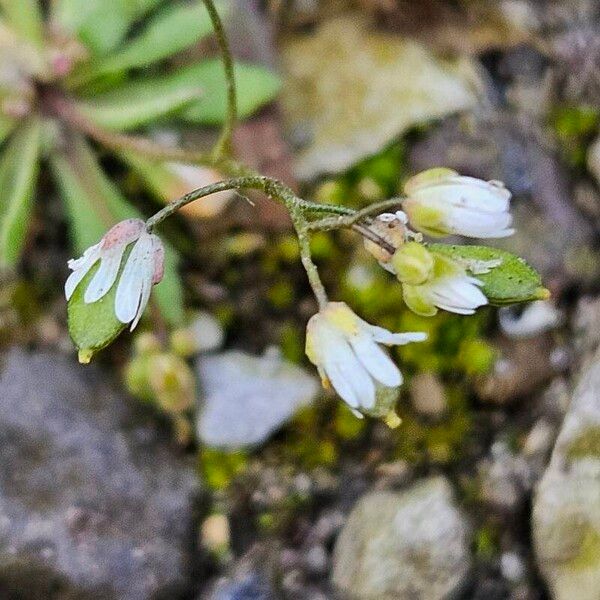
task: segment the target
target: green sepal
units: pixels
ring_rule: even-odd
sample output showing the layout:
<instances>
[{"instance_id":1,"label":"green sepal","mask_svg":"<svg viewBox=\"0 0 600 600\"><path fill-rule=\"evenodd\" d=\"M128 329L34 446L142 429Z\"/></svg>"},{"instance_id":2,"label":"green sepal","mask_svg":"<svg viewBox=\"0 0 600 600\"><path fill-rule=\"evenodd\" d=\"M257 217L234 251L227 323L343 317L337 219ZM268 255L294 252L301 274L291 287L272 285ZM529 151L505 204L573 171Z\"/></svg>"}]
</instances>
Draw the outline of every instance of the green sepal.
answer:
<instances>
[{"instance_id":1,"label":"green sepal","mask_svg":"<svg viewBox=\"0 0 600 600\"><path fill-rule=\"evenodd\" d=\"M522 302L547 299L551 293L543 286L539 273L519 257L506 251L485 246L472 246L433 244L429 246L430 251L446 256L460 263L475 277L483 283L482 290L492 305L505 305ZM499 262L498 266L490 268L488 272L478 273L473 271L472 265Z\"/></svg>"},{"instance_id":2,"label":"green sepal","mask_svg":"<svg viewBox=\"0 0 600 600\"><path fill-rule=\"evenodd\" d=\"M83 363L88 363L94 354L114 341L127 325L119 321L115 314L115 300L117 285L113 285L110 291L98 301L88 304L84 303L84 293L101 262L97 262L90 270L76 288L67 304L68 325L69 333L79 352L79 360ZM126 261L122 260L121 272Z\"/></svg>"}]
</instances>

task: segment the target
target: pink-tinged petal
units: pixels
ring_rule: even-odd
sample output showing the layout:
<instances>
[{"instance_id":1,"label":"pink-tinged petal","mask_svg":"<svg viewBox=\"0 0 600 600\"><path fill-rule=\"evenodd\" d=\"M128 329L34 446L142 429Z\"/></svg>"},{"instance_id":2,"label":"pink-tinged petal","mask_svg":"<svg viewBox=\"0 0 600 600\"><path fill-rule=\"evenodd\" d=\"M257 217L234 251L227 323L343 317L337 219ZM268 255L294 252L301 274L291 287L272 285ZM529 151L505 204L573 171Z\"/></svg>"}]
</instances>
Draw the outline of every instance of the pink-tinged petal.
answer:
<instances>
[{"instance_id":1,"label":"pink-tinged petal","mask_svg":"<svg viewBox=\"0 0 600 600\"><path fill-rule=\"evenodd\" d=\"M139 219L127 219L116 224L104 235L101 242L103 249L107 250L118 245L127 245L137 240L145 229L145 224L143 220Z\"/></svg>"},{"instance_id":2,"label":"pink-tinged petal","mask_svg":"<svg viewBox=\"0 0 600 600\"><path fill-rule=\"evenodd\" d=\"M66 280L64 288L67 301L69 300L77 287L100 257L101 250L98 244L87 249L82 257L78 259L69 261L69 267L73 269L73 271Z\"/></svg>"},{"instance_id":3,"label":"pink-tinged petal","mask_svg":"<svg viewBox=\"0 0 600 600\"><path fill-rule=\"evenodd\" d=\"M115 301L115 314L122 323L128 323L135 319L139 308L144 286L144 280L151 280L154 271L153 260L154 247L150 235L142 235L135 244L128 258L119 281Z\"/></svg>"},{"instance_id":4,"label":"pink-tinged petal","mask_svg":"<svg viewBox=\"0 0 600 600\"><path fill-rule=\"evenodd\" d=\"M152 280L152 283L155 284L159 283L162 279L164 275L164 264L165 252L163 244L159 237L155 235L151 235L153 243L154 249L153 260L154 268Z\"/></svg>"},{"instance_id":5,"label":"pink-tinged petal","mask_svg":"<svg viewBox=\"0 0 600 600\"><path fill-rule=\"evenodd\" d=\"M84 302L88 304L96 302L100 299L111 289L117 278L126 246L122 244L107 249L103 249L101 253L101 261L100 266L87 288L84 295Z\"/></svg>"}]
</instances>

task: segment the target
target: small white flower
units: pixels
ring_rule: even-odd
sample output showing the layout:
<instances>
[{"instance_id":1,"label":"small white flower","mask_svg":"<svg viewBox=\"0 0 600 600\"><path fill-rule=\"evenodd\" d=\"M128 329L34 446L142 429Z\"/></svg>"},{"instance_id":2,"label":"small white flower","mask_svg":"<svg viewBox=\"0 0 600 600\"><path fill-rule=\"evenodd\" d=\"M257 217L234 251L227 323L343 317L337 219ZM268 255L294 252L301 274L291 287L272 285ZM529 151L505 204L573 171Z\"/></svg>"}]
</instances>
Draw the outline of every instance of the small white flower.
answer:
<instances>
[{"instance_id":1,"label":"small white flower","mask_svg":"<svg viewBox=\"0 0 600 600\"><path fill-rule=\"evenodd\" d=\"M426 339L426 334L420 332L392 333L381 327L371 325L359 318L345 303L331 302L310 319L307 328L306 353L310 361L317 367L324 387L332 386L339 395L353 410L371 409L375 406L377 385L394 388L400 386L403 380L400 370L379 345L401 345Z\"/></svg>"},{"instance_id":2,"label":"small white flower","mask_svg":"<svg viewBox=\"0 0 600 600\"><path fill-rule=\"evenodd\" d=\"M488 299L481 290L482 282L478 279L468 275L465 268L455 261L436 253L432 253L434 260L432 277L426 282L420 285L410 285L403 282L403 296L407 306L417 314L425 316L432 316L437 313L438 308L459 314L468 315L473 314L477 308L488 304Z\"/></svg>"},{"instance_id":3,"label":"small white flower","mask_svg":"<svg viewBox=\"0 0 600 600\"><path fill-rule=\"evenodd\" d=\"M144 220L136 219L128 219L117 224L110 229L97 244L88 248L80 258L69 260L68 265L72 272L65 284L65 294L68 301L77 287L95 264L100 260L100 265L88 285L84 293L84 302L89 305L99 300L107 294L119 278L115 301L115 315L123 324L132 323L131 330L136 327L148 302L152 286L162 280L164 269L164 248L159 237L146 231ZM122 261L127 247L135 242L133 246L119 277Z\"/></svg>"},{"instance_id":4,"label":"small white flower","mask_svg":"<svg viewBox=\"0 0 600 600\"><path fill-rule=\"evenodd\" d=\"M500 238L512 235L515 231L510 228L512 220L509 210L510 193L501 182L493 181L487 182L476 178L459 175L456 171L444 168L435 168L423 172L413 177L406 183L404 190L407 197L403 204L403 208L407 215L412 226L426 234L439 237L454 234L477 238Z\"/></svg>"}]
</instances>

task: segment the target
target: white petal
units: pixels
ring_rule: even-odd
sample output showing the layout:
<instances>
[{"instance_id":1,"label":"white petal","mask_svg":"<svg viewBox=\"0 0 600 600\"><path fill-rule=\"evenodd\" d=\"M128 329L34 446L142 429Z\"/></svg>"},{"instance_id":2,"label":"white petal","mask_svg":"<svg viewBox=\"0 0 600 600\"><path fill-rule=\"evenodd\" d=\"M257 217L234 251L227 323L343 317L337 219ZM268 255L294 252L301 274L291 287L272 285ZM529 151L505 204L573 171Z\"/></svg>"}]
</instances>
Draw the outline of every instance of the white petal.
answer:
<instances>
[{"instance_id":1,"label":"white petal","mask_svg":"<svg viewBox=\"0 0 600 600\"><path fill-rule=\"evenodd\" d=\"M67 279L64 286L66 299L68 301L79 284L99 258L100 254L100 245L98 244L87 249L82 257L69 261L69 267L74 269Z\"/></svg>"},{"instance_id":2,"label":"white petal","mask_svg":"<svg viewBox=\"0 0 600 600\"><path fill-rule=\"evenodd\" d=\"M377 344L367 331L365 331L350 337L350 342L361 364L366 368L370 375L382 384L388 387L396 387L400 385L402 381L400 370L398 368L390 358Z\"/></svg>"},{"instance_id":3,"label":"white petal","mask_svg":"<svg viewBox=\"0 0 600 600\"><path fill-rule=\"evenodd\" d=\"M356 357L349 344L346 342L330 345L325 352L323 368L336 392L353 408L361 406L372 406L375 401L375 386L369 374Z\"/></svg>"},{"instance_id":4,"label":"white petal","mask_svg":"<svg viewBox=\"0 0 600 600\"><path fill-rule=\"evenodd\" d=\"M84 303L93 303L102 298L112 287L116 280L126 246L123 243L101 251L101 263L99 268L92 279L85 292L84 299Z\"/></svg>"},{"instance_id":5,"label":"white petal","mask_svg":"<svg viewBox=\"0 0 600 600\"><path fill-rule=\"evenodd\" d=\"M151 293L152 285L152 281L148 279L143 279L142 291L140 301L136 315L133 321L131 326L130 331L133 331L139 322L149 300Z\"/></svg>"},{"instance_id":6,"label":"white petal","mask_svg":"<svg viewBox=\"0 0 600 600\"><path fill-rule=\"evenodd\" d=\"M379 326L370 325L371 332L375 341L387 345L405 345L414 342L420 342L427 339L427 334L423 332L413 332L393 333Z\"/></svg>"},{"instance_id":7,"label":"white petal","mask_svg":"<svg viewBox=\"0 0 600 600\"><path fill-rule=\"evenodd\" d=\"M135 244L128 258L118 285L115 302L115 314L122 323L128 323L135 319L139 308L143 291L144 280L152 280L153 272L153 254L154 248L150 235L141 235Z\"/></svg>"}]
</instances>

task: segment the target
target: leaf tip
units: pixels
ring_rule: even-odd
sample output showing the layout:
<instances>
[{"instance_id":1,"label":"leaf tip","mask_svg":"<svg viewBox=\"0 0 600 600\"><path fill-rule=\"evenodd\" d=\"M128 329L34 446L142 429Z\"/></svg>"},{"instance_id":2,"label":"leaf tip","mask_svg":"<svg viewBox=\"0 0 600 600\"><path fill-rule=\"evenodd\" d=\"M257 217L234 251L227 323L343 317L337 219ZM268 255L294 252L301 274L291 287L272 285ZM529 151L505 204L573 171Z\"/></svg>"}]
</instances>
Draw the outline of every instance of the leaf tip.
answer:
<instances>
[{"instance_id":1,"label":"leaf tip","mask_svg":"<svg viewBox=\"0 0 600 600\"><path fill-rule=\"evenodd\" d=\"M80 364L89 364L94 354L94 350L89 348L83 348L78 350L78 360Z\"/></svg>"},{"instance_id":2,"label":"leaf tip","mask_svg":"<svg viewBox=\"0 0 600 600\"><path fill-rule=\"evenodd\" d=\"M538 287L540 288L537 288L534 294L534 298L537 300L547 300L551 297L551 293L549 289L542 287Z\"/></svg>"}]
</instances>

